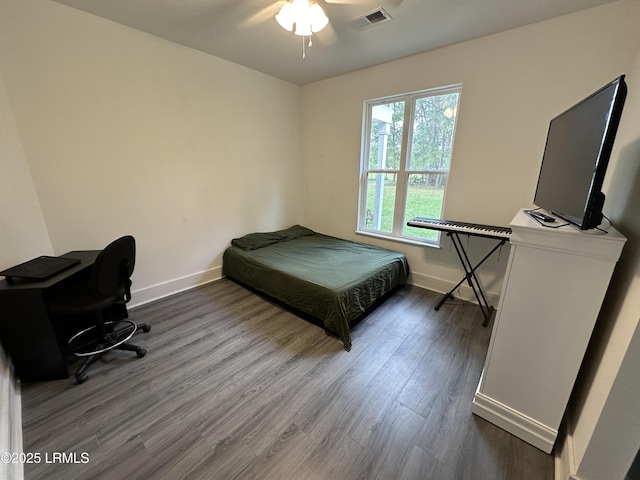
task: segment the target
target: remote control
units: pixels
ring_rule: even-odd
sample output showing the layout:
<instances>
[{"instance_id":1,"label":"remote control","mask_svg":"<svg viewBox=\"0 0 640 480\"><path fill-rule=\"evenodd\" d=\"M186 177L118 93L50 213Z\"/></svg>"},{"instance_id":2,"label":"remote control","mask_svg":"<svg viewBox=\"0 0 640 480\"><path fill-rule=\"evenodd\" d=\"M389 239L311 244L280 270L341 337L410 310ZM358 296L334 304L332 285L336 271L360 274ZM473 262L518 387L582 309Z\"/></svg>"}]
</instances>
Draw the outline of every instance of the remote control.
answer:
<instances>
[{"instance_id":1,"label":"remote control","mask_svg":"<svg viewBox=\"0 0 640 480\"><path fill-rule=\"evenodd\" d=\"M528 212L530 216L543 222L551 223L556 221L556 219L550 216L538 211L530 211Z\"/></svg>"}]
</instances>

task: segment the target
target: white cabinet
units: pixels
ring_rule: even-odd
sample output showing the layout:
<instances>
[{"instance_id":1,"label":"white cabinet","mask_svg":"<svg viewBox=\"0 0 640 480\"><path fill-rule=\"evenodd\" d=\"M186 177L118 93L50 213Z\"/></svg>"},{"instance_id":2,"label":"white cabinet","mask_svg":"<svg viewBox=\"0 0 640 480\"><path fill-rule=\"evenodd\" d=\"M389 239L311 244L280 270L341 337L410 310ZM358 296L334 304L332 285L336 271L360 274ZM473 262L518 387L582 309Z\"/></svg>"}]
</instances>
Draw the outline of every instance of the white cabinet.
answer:
<instances>
[{"instance_id":1,"label":"white cabinet","mask_svg":"<svg viewBox=\"0 0 640 480\"><path fill-rule=\"evenodd\" d=\"M616 263L627 239L611 227L606 234L597 230L581 231L574 227L549 228L539 225L522 210L512 220L511 250L483 373L473 401L473 412L549 454L552 450L564 412Z\"/></svg>"}]
</instances>

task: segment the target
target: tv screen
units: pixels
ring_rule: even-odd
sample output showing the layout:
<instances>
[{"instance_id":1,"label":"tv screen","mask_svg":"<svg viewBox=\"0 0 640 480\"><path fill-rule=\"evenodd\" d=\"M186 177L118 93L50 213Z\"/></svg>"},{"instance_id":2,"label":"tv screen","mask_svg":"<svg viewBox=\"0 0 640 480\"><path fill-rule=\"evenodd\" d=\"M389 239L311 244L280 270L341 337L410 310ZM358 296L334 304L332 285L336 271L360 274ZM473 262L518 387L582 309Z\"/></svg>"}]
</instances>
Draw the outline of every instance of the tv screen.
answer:
<instances>
[{"instance_id":1,"label":"tv screen","mask_svg":"<svg viewBox=\"0 0 640 480\"><path fill-rule=\"evenodd\" d=\"M553 119L550 123L540 172L534 199L535 205L564 220L584 230L595 228L601 223L604 195L601 190L608 163L621 115L627 90L623 74Z\"/></svg>"}]
</instances>

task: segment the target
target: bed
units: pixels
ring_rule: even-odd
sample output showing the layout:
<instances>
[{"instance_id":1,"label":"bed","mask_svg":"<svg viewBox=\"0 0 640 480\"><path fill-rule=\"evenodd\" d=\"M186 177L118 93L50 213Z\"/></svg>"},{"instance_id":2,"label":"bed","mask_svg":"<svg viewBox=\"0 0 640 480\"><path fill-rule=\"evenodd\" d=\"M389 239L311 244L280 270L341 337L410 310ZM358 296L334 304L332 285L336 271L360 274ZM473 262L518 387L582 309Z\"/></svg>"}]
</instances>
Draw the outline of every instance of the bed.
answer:
<instances>
[{"instance_id":1,"label":"bed","mask_svg":"<svg viewBox=\"0 0 640 480\"><path fill-rule=\"evenodd\" d=\"M229 248L224 251L222 274L289 307L317 319L324 328L340 337L347 351L351 349L350 326L379 301L407 282L409 270L406 258L403 254L379 247L345 240L318 233L299 225L275 232L253 233L232 240Z\"/></svg>"}]
</instances>

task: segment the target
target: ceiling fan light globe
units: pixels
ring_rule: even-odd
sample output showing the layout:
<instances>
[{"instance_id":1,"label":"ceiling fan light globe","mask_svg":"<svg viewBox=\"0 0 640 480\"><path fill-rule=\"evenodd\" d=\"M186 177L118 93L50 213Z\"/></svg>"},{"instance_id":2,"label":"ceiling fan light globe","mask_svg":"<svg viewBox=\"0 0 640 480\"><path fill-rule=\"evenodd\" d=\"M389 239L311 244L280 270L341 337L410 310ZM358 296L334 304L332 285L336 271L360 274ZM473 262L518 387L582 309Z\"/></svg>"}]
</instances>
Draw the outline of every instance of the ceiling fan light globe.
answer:
<instances>
[{"instance_id":1,"label":"ceiling fan light globe","mask_svg":"<svg viewBox=\"0 0 640 480\"><path fill-rule=\"evenodd\" d=\"M304 36L309 36L313 34L311 27L312 26L307 23L299 23L301 24L296 23L296 26L295 35Z\"/></svg>"},{"instance_id":2,"label":"ceiling fan light globe","mask_svg":"<svg viewBox=\"0 0 640 480\"><path fill-rule=\"evenodd\" d=\"M316 3L310 6L309 15L311 26L311 30L314 32L318 32L327 26L328 22L328 18L320 6Z\"/></svg>"},{"instance_id":3,"label":"ceiling fan light globe","mask_svg":"<svg viewBox=\"0 0 640 480\"><path fill-rule=\"evenodd\" d=\"M328 18L323 21L314 23L311 24L311 29L314 33L318 32L322 30L326 27L328 23Z\"/></svg>"},{"instance_id":4,"label":"ceiling fan light globe","mask_svg":"<svg viewBox=\"0 0 640 480\"><path fill-rule=\"evenodd\" d=\"M294 14L295 14L293 5L288 2L283 5L280 11L275 17L276 21L280 24L281 27L288 31L292 31L294 22Z\"/></svg>"}]
</instances>

